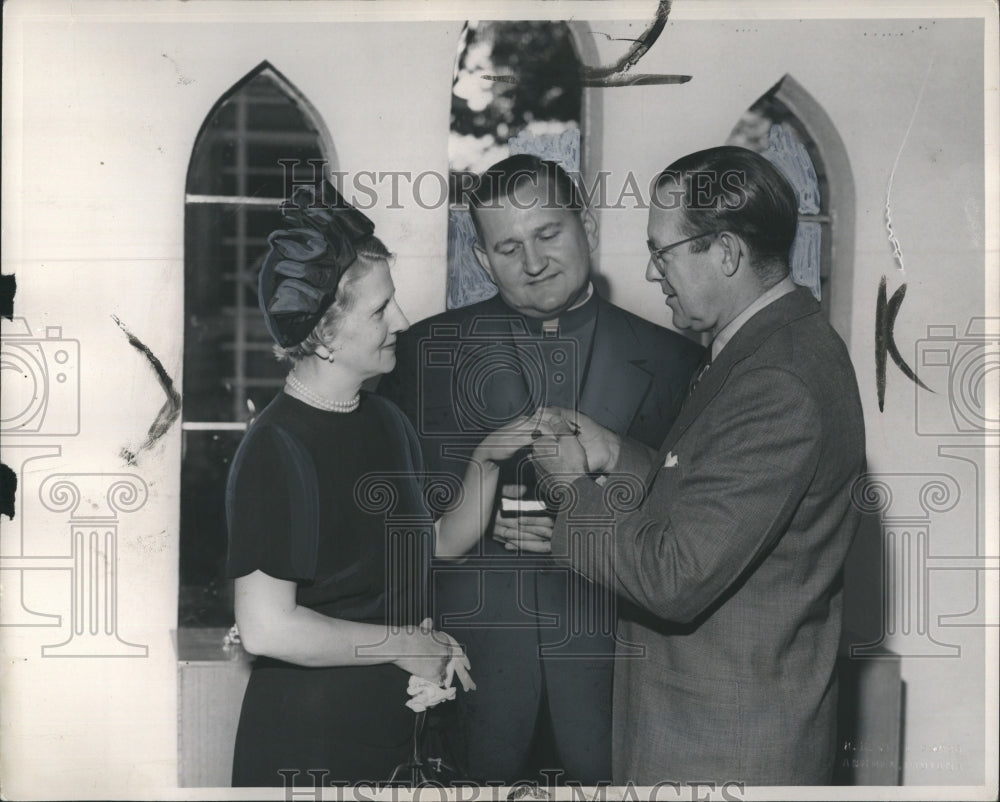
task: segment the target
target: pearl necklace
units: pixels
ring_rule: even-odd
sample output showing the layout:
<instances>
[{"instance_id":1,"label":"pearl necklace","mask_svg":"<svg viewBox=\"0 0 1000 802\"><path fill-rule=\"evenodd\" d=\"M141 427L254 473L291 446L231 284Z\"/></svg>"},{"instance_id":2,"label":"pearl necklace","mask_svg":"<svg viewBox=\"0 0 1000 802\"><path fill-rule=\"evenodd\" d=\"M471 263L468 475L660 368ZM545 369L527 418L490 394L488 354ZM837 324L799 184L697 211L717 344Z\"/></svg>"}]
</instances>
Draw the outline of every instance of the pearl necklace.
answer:
<instances>
[{"instance_id":1,"label":"pearl necklace","mask_svg":"<svg viewBox=\"0 0 1000 802\"><path fill-rule=\"evenodd\" d=\"M356 394L350 401L336 401L325 398L313 392L300 380L291 373L286 378L287 386L294 390L313 405L323 410L341 413L350 413L358 408L360 401L360 395Z\"/></svg>"}]
</instances>

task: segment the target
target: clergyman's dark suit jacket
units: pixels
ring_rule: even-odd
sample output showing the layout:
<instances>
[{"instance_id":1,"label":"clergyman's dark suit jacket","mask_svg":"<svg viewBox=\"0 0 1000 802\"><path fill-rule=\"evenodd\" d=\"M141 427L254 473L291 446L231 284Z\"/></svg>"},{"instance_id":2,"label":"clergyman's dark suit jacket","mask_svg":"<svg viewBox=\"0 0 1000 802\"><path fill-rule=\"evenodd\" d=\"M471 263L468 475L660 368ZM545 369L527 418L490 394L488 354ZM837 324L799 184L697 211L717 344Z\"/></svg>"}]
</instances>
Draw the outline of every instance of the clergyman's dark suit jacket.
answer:
<instances>
[{"instance_id":1,"label":"clergyman's dark suit jacket","mask_svg":"<svg viewBox=\"0 0 1000 802\"><path fill-rule=\"evenodd\" d=\"M589 783L610 778L610 711L616 606L608 594L546 558L510 553L486 536L479 550L466 563L439 565L435 576L435 603L440 624L467 648L478 690L459 696L466 770L474 779L515 781L528 753L543 696L550 710L556 748L566 776ZM564 346L528 335L525 321L497 297L424 320L398 338L396 371L384 378L378 391L397 403L416 426L427 468L462 476L468 463L445 452L463 444L468 453L485 433L544 403L540 373L555 371L579 388L578 409L609 428L655 447L663 440L687 392L690 377L704 350L682 336L630 314L598 297L590 354L565 356Z\"/></svg>"},{"instance_id":2,"label":"clergyman's dark suit jacket","mask_svg":"<svg viewBox=\"0 0 1000 802\"><path fill-rule=\"evenodd\" d=\"M603 488L584 476L572 482L577 502L557 517L552 553L634 602L644 612L620 620L620 638L646 648L645 659L622 660L616 668L614 704L614 781L648 785L666 781L744 782L749 785L828 784L834 763L837 688L834 664L841 630L843 562L860 520L851 498L852 484L865 467L864 421L855 376L846 348L807 291L800 288L759 311L733 336L701 379L656 455L627 442L615 470ZM602 516L613 517L613 561L583 564L567 545ZM642 503L609 502L614 484L632 477L649 487Z\"/></svg>"}]
</instances>

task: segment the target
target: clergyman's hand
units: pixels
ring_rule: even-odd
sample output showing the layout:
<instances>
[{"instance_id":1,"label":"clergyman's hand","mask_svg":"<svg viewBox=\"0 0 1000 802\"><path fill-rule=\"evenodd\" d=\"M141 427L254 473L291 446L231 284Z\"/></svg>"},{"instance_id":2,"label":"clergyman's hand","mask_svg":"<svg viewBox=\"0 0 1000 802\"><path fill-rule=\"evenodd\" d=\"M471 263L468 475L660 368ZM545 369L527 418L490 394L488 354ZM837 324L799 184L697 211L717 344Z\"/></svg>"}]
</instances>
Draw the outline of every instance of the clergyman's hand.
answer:
<instances>
[{"instance_id":1,"label":"clergyman's hand","mask_svg":"<svg viewBox=\"0 0 1000 802\"><path fill-rule=\"evenodd\" d=\"M492 537L510 551L521 551L537 553L550 553L554 521L552 517L542 512L531 514L520 513L504 516L498 509L494 520ZM520 498L527 489L522 485L505 485L502 489L502 497L507 498Z\"/></svg>"}]
</instances>

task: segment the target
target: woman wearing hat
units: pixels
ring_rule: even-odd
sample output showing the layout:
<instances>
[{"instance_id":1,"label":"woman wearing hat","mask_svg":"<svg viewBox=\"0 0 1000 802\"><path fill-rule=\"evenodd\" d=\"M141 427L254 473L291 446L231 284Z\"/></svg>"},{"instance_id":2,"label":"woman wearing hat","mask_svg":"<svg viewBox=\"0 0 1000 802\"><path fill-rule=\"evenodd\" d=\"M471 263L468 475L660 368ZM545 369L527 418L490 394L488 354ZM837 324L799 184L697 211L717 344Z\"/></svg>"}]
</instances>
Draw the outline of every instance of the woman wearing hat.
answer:
<instances>
[{"instance_id":1,"label":"woman wearing hat","mask_svg":"<svg viewBox=\"0 0 1000 802\"><path fill-rule=\"evenodd\" d=\"M227 575L235 579L235 617L245 649L256 656L243 704L234 754L233 785L253 786L333 784L385 781L411 754L414 718L406 706L409 675L450 687L453 672L467 689L473 687L462 649L447 634L432 631L423 608L427 566L418 547L396 559L384 516L359 497L369 477L382 477L394 499L393 516L427 522L436 556L461 556L479 539L486 516L477 500L494 496L498 461L525 444L512 426L481 443L473 457L463 490L467 503L435 523L427 509L421 484L421 456L411 424L391 402L361 390L363 381L393 369L395 337L409 326L394 297L387 249L375 235L372 221L344 202L328 182L318 204L311 188L300 188L283 211L288 228L273 232L259 282L260 302L279 357L292 364L284 388L251 425L234 458L227 490L229 533Z\"/></svg>"}]
</instances>

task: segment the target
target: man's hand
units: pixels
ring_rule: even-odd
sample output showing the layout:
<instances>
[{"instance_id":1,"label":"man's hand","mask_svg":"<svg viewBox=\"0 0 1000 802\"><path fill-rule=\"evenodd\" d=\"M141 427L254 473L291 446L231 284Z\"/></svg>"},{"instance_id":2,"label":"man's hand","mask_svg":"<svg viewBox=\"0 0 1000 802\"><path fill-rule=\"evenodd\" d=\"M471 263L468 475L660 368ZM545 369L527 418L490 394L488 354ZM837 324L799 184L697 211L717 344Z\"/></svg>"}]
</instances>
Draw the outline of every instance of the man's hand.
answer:
<instances>
[{"instance_id":1,"label":"man's hand","mask_svg":"<svg viewBox=\"0 0 1000 802\"><path fill-rule=\"evenodd\" d=\"M617 462L621 446L621 436L603 427L582 413L559 407L548 407L542 410L541 419L543 426L548 427L552 433L557 434L569 431L575 431L577 440L585 455L586 473L607 473L613 470ZM560 438L561 447L565 442L566 438Z\"/></svg>"},{"instance_id":2,"label":"man's hand","mask_svg":"<svg viewBox=\"0 0 1000 802\"><path fill-rule=\"evenodd\" d=\"M544 426L542 431L532 442L532 461L537 475L541 480L549 474L564 475L582 475L587 473L586 453L575 435L571 432L556 434L549 433Z\"/></svg>"}]
</instances>

